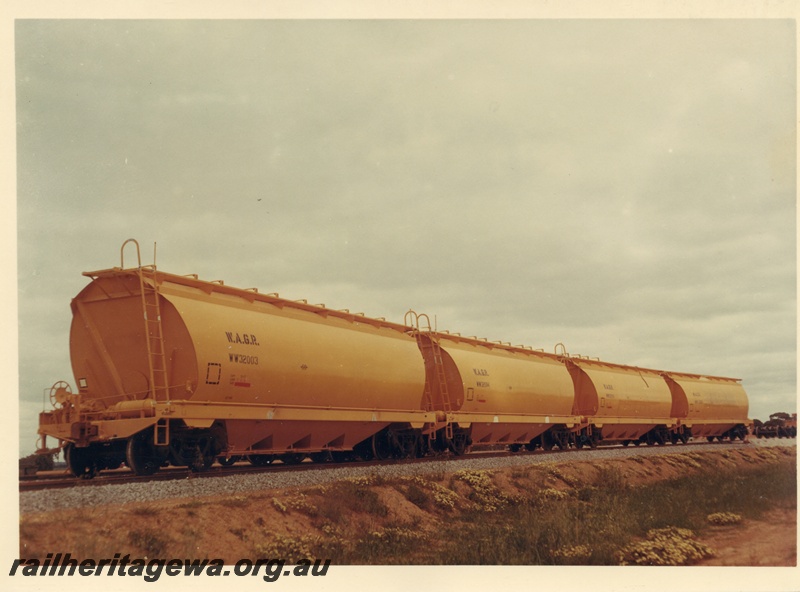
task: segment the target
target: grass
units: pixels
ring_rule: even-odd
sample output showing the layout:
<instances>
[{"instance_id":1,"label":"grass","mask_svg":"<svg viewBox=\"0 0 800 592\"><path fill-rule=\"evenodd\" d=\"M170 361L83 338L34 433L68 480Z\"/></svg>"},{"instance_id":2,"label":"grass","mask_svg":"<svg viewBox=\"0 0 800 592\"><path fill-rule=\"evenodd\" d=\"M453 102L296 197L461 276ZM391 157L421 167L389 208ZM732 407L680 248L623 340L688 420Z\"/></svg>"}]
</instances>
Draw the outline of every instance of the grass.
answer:
<instances>
[{"instance_id":1,"label":"grass","mask_svg":"<svg viewBox=\"0 0 800 592\"><path fill-rule=\"evenodd\" d=\"M160 533L150 529L143 529L141 530L134 530L130 532L128 537L131 544L138 548L142 549L146 553L148 557L162 557L168 546L169 541L163 537Z\"/></svg>"},{"instance_id":2,"label":"grass","mask_svg":"<svg viewBox=\"0 0 800 592\"><path fill-rule=\"evenodd\" d=\"M450 478L451 488L460 491L459 501L448 507L435 504L434 497L441 485L416 477L395 484L409 502L443 519L434 532L398 524L377 525L349 538L341 528L334 537L320 537L318 549L340 564L371 564L610 565L628 564L675 565L690 563L712 552L695 538L711 525L721 523L720 515L756 518L773 507L794 505L796 498L796 470L787 470L787 464L768 464L745 471L703 468L688 476L632 488L617 467L600 466L594 484L583 484L550 470L548 474L574 486L566 490L544 485L524 496L507 495L494 485L491 472L463 471ZM319 515L331 515L330 503L339 508L342 501L329 499L319 505ZM357 496L367 497L363 490Z\"/></svg>"},{"instance_id":3,"label":"grass","mask_svg":"<svg viewBox=\"0 0 800 592\"><path fill-rule=\"evenodd\" d=\"M596 485L575 490L571 494L547 495L548 489L541 489L539 496L506 506L490 514L479 512L467 513L445 530L442 548L431 556L431 562L447 564L579 564L612 565L620 563L620 550L639 538L648 539L648 534L672 527L695 533L702 532L709 524L708 516L717 513L733 513L754 518L776 505L793 504L796 499L796 472L766 465L743 473L716 470L632 489L611 469ZM680 545L693 546L690 542L682 541Z\"/></svg>"},{"instance_id":4,"label":"grass","mask_svg":"<svg viewBox=\"0 0 800 592\"><path fill-rule=\"evenodd\" d=\"M350 513L366 514L384 518L388 513L388 508L381 500L379 495L372 487L382 484L382 481L369 478L360 478L337 482L325 488L324 492L325 498L325 503L313 508L313 513L326 521L337 523L345 520Z\"/></svg>"},{"instance_id":5,"label":"grass","mask_svg":"<svg viewBox=\"0 0 800 592\"><path fill-rule=\"evenodd\" d=\"M380 483L403 494L407 501L431 517L411 524L384 520L387 510L376 490L363 483L341 482L327 488L322 499L316 496L314 518L320 536L276 539L272 544L262 543L257 550L331 558L334 564L617 565L621 564L676 565L693 562L712 552L695 538L712 525L736 523L730 516L755 518L776 506L792 507L796 499L795 464L783 463L752 466L746 471L716 467L705 468L691 458L693 474L644 486L631 487L624 474L614 466L598 466L596 479L585 484L554 469L531 471L526 482L520 473L513 476L514 487L526 486L525 494L513 494L499 490L495 475L488 471L461 471L447 477L449 488L428 478L413 477ZM359 515L357 528L349 521Z\"/></svg>"}]
</instances>

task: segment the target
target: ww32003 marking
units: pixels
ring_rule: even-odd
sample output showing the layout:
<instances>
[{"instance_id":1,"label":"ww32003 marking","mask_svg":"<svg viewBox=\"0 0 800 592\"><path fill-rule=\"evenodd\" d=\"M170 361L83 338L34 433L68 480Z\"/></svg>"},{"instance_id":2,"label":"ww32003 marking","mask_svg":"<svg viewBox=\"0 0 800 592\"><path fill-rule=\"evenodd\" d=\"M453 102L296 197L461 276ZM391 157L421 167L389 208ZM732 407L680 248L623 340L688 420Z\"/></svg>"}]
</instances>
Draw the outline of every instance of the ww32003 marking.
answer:
<instances>
[{"instance_id":1,"label":"ww32003 marking","mask_svg":"<svg viewBox=\"0 0 800 592\"><path fill-rule=\"evenodd\" d=\"M243 355L242 354L230 353L229 356L229 361L233 363L245 364L252 365L259 365L259 360L257 356Z\"/></svg>"}]
</instances>

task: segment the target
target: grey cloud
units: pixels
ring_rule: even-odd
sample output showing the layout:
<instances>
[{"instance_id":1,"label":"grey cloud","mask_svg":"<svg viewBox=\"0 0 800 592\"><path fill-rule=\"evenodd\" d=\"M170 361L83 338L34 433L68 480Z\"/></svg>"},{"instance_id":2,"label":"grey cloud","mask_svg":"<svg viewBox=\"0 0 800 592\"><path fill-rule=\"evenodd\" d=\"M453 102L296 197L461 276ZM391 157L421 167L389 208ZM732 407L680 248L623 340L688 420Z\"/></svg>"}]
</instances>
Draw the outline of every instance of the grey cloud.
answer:
<instances>
[{"instance_id":1,"label":"grey cloud","mask_svg":"<svg viewBox=\"0 0 800 592\"><path fill-rule=\"evenodd\" d=\"M571 350L616 361L685 371L742 374L757 417L794 404L796 299L794 126L795 81L794 32L788 21L21 21L17 23L18 200L20 328L21 384L21 400L36 400L43 387L65 377L69 301L86 283L80 272L119 264L119 244L132 235L140 240L147 263L157 241L159 268L283 294L400 321L409 306L437 317L440 328L549 349L562 340ZM50 362L34 361L46 341Z\"/></svg>"}]
</instances>

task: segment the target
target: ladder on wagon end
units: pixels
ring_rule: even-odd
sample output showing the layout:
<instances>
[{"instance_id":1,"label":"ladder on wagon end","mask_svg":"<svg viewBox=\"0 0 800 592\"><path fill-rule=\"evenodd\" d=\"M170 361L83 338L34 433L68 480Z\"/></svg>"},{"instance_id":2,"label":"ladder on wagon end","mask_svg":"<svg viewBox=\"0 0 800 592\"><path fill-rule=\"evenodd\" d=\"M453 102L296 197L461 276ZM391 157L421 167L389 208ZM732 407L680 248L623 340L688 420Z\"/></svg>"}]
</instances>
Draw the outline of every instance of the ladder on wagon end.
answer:
<instances>
[{"instance_id":1,"label":"ladder on wagon end","mask_svg":"<svg viewBox=\"0 0 800 592\"><path fill-rule=\"evenodd\" d=\"M130 242L135 243L137 256L137 273L139 282L144 323L144 330L148 361L149 381L149 397L155 402L165 402L169 400L169 384L159 295L157 279L157 269L155 261L155 245L154 249L154 261L152 265L142 266L139 245L135 239L128 239L121 247L121 266L124 270L124 246ZM154 444L158 446L165 446L169 444L169 420L161 418L157 421L154 432Z\"/></svg>"},{"instance_id":2,"label":"ladder on wagon end","mask_svg":"<svg viewBox=\"0 0 800 592\"><path fill-rule=\"evenodd\" d=\"M433 335L428 314L417 314L413 311L408 311L405 321L407 325L410 314L414 320L414 334L424 360L433 360L433 379L438 387L439 405L445 414L445 435L448 441L453 441L453 426L450 420L452 409L450 402L449 393L441 346L437 338ZM433 391L432 380L425 379L425 397L431 411L436 411L437 407ZM420 320L426 322L426 326L420 327Z\"/></svg>"}]
</instances>

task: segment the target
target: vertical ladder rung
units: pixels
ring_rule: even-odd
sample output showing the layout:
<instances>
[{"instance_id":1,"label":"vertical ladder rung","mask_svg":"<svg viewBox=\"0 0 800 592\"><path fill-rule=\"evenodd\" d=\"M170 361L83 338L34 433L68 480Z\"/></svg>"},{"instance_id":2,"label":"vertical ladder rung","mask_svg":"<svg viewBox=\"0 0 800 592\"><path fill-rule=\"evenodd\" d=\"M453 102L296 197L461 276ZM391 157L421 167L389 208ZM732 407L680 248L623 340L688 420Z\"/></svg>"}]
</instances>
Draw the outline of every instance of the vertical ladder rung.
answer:
<instances>
[{"instance_id":1,"label":"vertical ladder rung","mask_svg":"<svg viewBox=\"0 0 800 592\"><path fill-rule=\"evenodd\" d=\"M140 290L144 317L149 370L150 376L150 396L155 400L168 399L169 393L169 385L167 372L162 323L155 265L139 267ZM156 427L154 438L157 444L168 443L168 423ZM145 273L152 274L152 286L145 281ZM159 434L159 429L165 430L167 435Z\"/></svg>"},{"instance_id":2,"label":"vertical ladder rung","mask_svg":"<svg viewBox=\"0 0 800 592\"><path fill-rule=\"evenodd\" d=\"M425 383L425 397L431 410L436 411L438 405L447 415L444 426L446 439L452 440L454 431L449 415L451 408L449 397L449 392L441 347L432 335L423 336L421 332L417 332L417 340L424 357L432 359L433 363L433 373L435 377L431 376ZM434 379L438 387L438 400L434 400L433 385ZM430 434L431 438L435 437L435 431Z\"/></svg>"}]
</instances>

